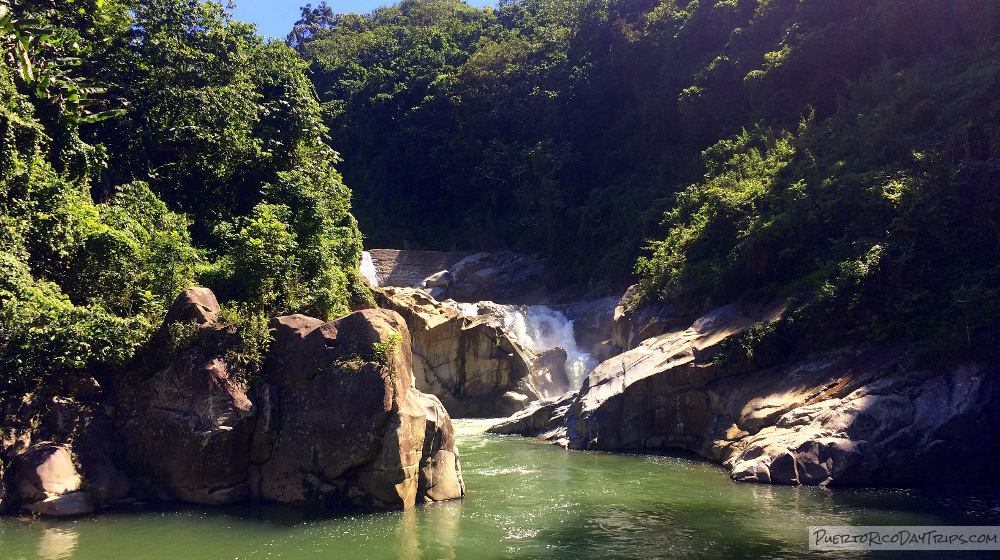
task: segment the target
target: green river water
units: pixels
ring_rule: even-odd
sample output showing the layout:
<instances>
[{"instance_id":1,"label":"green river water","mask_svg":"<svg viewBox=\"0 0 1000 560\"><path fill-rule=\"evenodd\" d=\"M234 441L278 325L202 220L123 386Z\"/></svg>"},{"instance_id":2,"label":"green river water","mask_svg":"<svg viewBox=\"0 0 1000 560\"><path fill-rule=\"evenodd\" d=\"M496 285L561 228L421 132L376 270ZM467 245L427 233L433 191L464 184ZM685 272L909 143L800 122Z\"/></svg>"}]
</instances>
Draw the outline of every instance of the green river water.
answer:
<instances>
[{"instance_id":1,"label":"green river water","mask_svg":"<svg viewBox=\"0 0 1000 560\"><path fill-rule=\"evenodd\" d=\"M64 521L0 518L0 559L213 559L386 558L391 559L598 558L856 558L860 553L809 552L806 529L812 525L1000 525L1000 494L980 488L950 488L931 491L897 490L827 490L818 488L765 486L733 483L719 466L677 457L571 452L533 440L482 433L492 421L456 420L468 496L464 500L420 506L399 512L316 517L281 508L215 510L203 507L136 513L116 513ZM918 552L920 558L994 558L1000 553ZM915 553L883 552L868 558L911 558Z\"/></svg>"}]
</instances>

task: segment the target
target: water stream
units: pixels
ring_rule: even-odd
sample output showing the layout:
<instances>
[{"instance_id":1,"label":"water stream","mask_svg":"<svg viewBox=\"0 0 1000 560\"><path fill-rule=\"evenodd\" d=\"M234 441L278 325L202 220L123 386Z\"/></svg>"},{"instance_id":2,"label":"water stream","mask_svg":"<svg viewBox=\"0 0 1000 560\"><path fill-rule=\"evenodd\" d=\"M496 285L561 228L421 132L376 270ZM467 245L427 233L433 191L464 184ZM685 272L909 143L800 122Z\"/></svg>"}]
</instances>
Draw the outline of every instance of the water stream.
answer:
<instances>
[{"instance_id":1,"label":"water stream","mask_svg":"<svg viewBox=\"0 0 1000 560\"><path fill-rule=\"evenodd\" d=\"M954 488L931 491L897 490L829 490L807 487L776 487L735 483L719 467L691 459L661 456L571 452L532 440L484 434L490 420L457 420L455 424L469 493L464 500L419 506L405 511L316 517L283 508L239 509L186 508L155 512L110 514L65 521L0 518L0 557L5 560L56 559L220 559L389 558L393 559L594 558L858 558L858 553L809 553L806 528L812 525L993 525L1000 523L1000 495L980 488ZM925 558L992 558L993 553L922 553ZM913 558L899 552L872 554L867 558Z\"/></svg>"},{"instance_id":2,"label":"water stream","mask_svg":"<svg viewBox=\"0 0 1000 560\"><path fill-rule=\"evenodd\" d=\"M567 352L566 373L572 390L580 389L584 379L599 363L586 351L578 346L574 336L573 322L561 312L542 305L534 306L506 306L503 317L504 327L519 343L533 351L541 351L560 346Z\"/></svg>"},{"instance_id":3,"label":"water stream","mask_svg":"<svg viewBox=\"0 0 1000 560\"><path fill-rule=\"evenodd\" d=\"M379 282L375 265L371 253L367 251L363 251L359 263L359 274L368 281L371 286L375 287L379 286Z\"/></svg>"}]
</instances>

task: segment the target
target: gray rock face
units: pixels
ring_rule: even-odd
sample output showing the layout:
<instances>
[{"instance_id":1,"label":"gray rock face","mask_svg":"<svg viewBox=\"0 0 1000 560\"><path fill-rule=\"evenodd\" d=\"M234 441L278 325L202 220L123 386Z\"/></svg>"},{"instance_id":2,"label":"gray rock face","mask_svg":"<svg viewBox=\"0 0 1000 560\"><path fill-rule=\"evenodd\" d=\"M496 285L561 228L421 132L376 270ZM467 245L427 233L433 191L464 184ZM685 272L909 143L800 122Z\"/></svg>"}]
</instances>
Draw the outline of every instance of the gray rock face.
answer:
<instances>
[{"instance_id":1,"label":"gray rock face","mask_svg":"<svg viewBox=\"0 0 1000 560\"><path fill-rule=\"evenodd\" d=\"M877 346L844 349L788 365L738 374L715 367L711 360L717 345L724 339L781 313L780 306L754 307L730 305L701 317L690 328L646 339L635 348L600 364L570 401L540 401L490 431L536 436L576 449L639 451L669 448L688 450L729 467L735 480L762 483L848 486L863 485L916 485L926 483L981 483L993 481L1000 467L995 454L982 452L1000 445L1000 438L992 427L1000 420L1000 387L995 373L977 365L957 366L942 372L905 372L906 356L901 347Z\"/></svg>"},{"instance_id":2,"label":"gray rock face","mask_svg":"<svg viewBox=\"0 0 1000 560\"><path fill-rule=\"evenodd\" d=\"M254 494L262 499L306 506L359 505L373 507L406 507L418 501L435 501L460 497L465 494L449 419L440 402L411 388L411 354L408 329L399 314L386 310L365 310L319 326L298 319L278 318L281 345L275 348L274 355L285 357L267 365L268 389L281 416L278 422L268 422L255 437ZM364 360L374 354L376 345L396 340L394 351L387 357L388 367Z\"/></svg>"},{"instance_id":3,"label":"gray rock face","mask_svg":"<svg viewBox=\"0 0 1000 560\"><path fill-rule=\"evenodd\" d=\"M570 383L564 367L568 358L566 350L561 347L555 347L536 354L532 364L532 375L535 380L535 384L543 395L561 395L570 389Z\"/></svg>"},{"instance_id":4,"label":"gray rock face","mask_svg":"<svg viewBox=\"0 0 1000 560\"><path fill-rule=\"evenodd\" d=\"M400 315L388 310L362 310L328 323L296 314L273 320L275 338L264 373L267 380L252 391L224 358L197 346L186 350L171 364L145 379L133 376L122 382L117 429L133 475L150 481L150 493L196 503L219 505L254 499L318 508L346 505L386 508L405 507L417 502L459 498L465 493L449 418L437 400L410 389L412 370L409 333ZM221 341L227 340L216 325L207 322L200 328ZM112 476L107 482L111 494L116 483Z\"/></svg>"},{"instance_id":5,"label":"gray rock face","mask_svg":"<svg viewBox=\"0 0 1000 560\"><path fill-rule=\"evenodd\" d=\"M193 287L186 290L179 295L168 311L165 318L165 322L187 322L191 321L201 324L213 323L218 319L221 308L214 294L210 289L202 287Z\"/></svg>"},{"instance_id":6,"label":"gray rock face","mask_svg":"<svg viewBox=\"0 0 1000 560\"><path fill-rule=\"evenodd\" d=\"M95 504L93 498L87 492L74 492L56 496L26 505L26 509L36 514L45 516L56 517L67 517L84 515L95 511Z\"/></svg>"},{"instance_id":7,"label":"gray rock face","mask_svg":"<svg viewBox=\"0 0 1000 560\"><path fill-rule=\"evenodd\" d=\"M622 349L616 345L610 340L606 340L597 343L592 347L591 354L599 363L607 360L621 353Z\"/></svg>"},{"instance_id":8,"label":"gray rock face","mask_svg":"<svg viewBox=\"0 0 1000 560\"><path fill-rule=\"evenodd\" d=\"M955 367L944 373L920 372L882 377L872 370L863 380L857 377L843 389L793 408L777 417L773 423L736 442L732 455L725 459L735 480L784 484L889 485L913 485L929 483L987 483L995 478L998 466L996 457L982 452L983 448L996 448L997 442L994 427L1000 416L996 407L1000 394L992 372L975 365Z\"/></svg>"},{"instance_id":9,"label":"gray rock face","mask_svg":"<svg viewBox=\"0 0 1000 560\"><path fill-rule=\"evenodd\" d=\"M47 442L33 445L14 459L12 473L14 500L24 508L38 515L57 517L74 516L90 513L95 510L95 502L90 493L81 491L83 480L73 462L70 445Z\"/></svg>"},{"instance_id":10,"label":"gray rock face","mask_svg":"<svg viewBox=\"0 0 1000 560\"><path fill-rule=\"evenodd\" d=\"M578 397L578 392L571 392L560 396L540 400L530 403L527 407L496 425L490 427L487 431L491 433L510 435L519 435L538 438L555 442L565 447L569 444L566 436L568 427L569 415L572 411L572 407Z\"/></svg>"},{"instance_id":11,"label":"gray rock face","mask_svg":"<svg viewBox=\"0 0 1000 560\"><path fill-rule=\"evenodd\" d=\"M13 462L13 485L22 503L31 503L74 492L81 488L82 478L73 463L70 449L67 445L45 442L34 445L16 457Z\"/></svg>"},{"instance_id":12,"label":"gray rock face","mask_svg":"<svg viewBox=\"0 0 1000 560\"><path fill-rule=\"evenodd\" d=\"M462 302L493 301L508 304L529 304L538 303L550 293L551 275L546 261L509 251L500 251L495 253L483 252L465 256L444 270L439 270L412 284L402 284L390 278L382 286L423 288L436 299L450 298ZM412 252L400 251L396 257L412 253L415 258L423 252ZM379 251L372 251L373 258L377 258Z\"/></svg>"},{"instance_id":13,"label":"gray rock face","mask_svg":"<svg viewBox=\"0 0 1000 560\"><path fill-rule=\"evenodd\" d=\"M469 318L453 307L442 305L419 290L408 288L386 288L375 295L380 306L401 313L412 336L414 384L417 389L437 396L449 411L457 417L472 416L487 417L510 415L542 394L532 370L533 355L515 342L489 314Z\"/></svg>"},{"instance_id":14,"label":"gray rock face","mask_svg":"<svg viewBox=\"0 0 1000 560\"><path fill-rule=\"evenodd\" d=\"M249 497L246 475L250 462L250 441L255 429L258 410L247 393L246 383L240 379L235 369L219 356L209 355L201 348L195 347L183 352L174 363L156 373L149 379L132 379L123 384L120 403L119 428L128 461L161 483L178 499L189 502L216 505L236 503Z\"/></svg>"},{"instance_id":15,"label":"gray rock face","mask_svg":"<svg viewBox=\"0 0 1000 560\"><path fill-rule=\"evenodd\" d=\"M622 350L631 350L647 339L666 333L682 330L688 326L696 317L679 311L668 305L657 303L648 304L634 307L633 302L638 289L638 285L632 285L625 293L614 310L611 342Z\"/></svg>"},{"instance_id":16,"label":"gray rock face","mask_svg":"<svg viewBox=\"0 0 1000 560\"><path fill-rule=\"evenodd\" d=\"M573 321L574 338L580 348L591 348L596 345L611 338L614 322L615 311L619 302L617 298L608 297L600 299L584 301L566 305L552 305L551 307L563 313L567 319Z\"/></svg>"}]
</instances>

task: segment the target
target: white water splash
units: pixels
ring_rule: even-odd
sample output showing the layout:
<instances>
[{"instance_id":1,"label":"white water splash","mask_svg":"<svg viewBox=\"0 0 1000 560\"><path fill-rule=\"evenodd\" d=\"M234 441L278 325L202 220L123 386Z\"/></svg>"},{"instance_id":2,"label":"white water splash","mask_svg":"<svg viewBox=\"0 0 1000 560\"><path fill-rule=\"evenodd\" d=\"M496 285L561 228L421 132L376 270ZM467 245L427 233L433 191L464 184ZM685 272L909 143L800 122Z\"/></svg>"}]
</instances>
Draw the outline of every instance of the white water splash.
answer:
<instances>
[{"instance_id":1,"label":"white water splash","mask_svg":"<svg viewBox=\"0 0 1000 560\"><path fill-rule=\"evenodd\" d=\"M374 287L380 286L379 285L377 273L371 254L367 251L363 251L361 255L359 270L360 275L369 281L370 285Z\"/></svg>"},{"instance_id":2,"label":"white water splash","mask_svg":"<svg viewBox=\"0 0 1000 560\"><path fill-rule=\"evenodd\" d=\"M504 328L522 345L534 351L543 351L560 345L567 353L565 368L571 389L578 389L587 375L599 364L587 351L578 347L573 333L573 323L562 312L540 305L532 306L508 307L504 314Z\"/></svg>"}]
</instances>

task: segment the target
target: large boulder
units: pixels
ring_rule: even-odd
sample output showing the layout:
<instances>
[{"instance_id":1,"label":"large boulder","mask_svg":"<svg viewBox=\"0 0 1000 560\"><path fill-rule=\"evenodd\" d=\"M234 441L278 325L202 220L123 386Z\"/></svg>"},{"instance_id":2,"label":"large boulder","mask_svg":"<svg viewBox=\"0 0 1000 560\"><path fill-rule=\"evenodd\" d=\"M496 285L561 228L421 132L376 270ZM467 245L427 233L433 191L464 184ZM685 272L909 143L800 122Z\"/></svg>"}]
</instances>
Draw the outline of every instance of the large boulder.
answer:
<instances>
[{"instance_id":1,"label":"large boulder","mask_svg":"<svg viewBox=\"0 0 1000 560\"><path fill-rule=\"evenodd\" d=\"M506 416L520 409L543 394L532 374L533 355L509 336L490 313L473 316L465 315L453 306L443 305L421 290L409 288L386 288L375 292L376 300L381 307L396 311L405 319L412 341L414 384L417 389L437 396L449 411L457 417L475 416L482 417Z\"/></svg>"},{"instance_id":2,"label":"large boulder","mask_svg":"<svg viewBox=\"0 0 1000 560\"><path fill-rule=\"evenodd\" d=\"M994 372L982 365L970 364L936 372L913 370L903 346L871 345L828 352L795 363L749 371L718 367L712 360L719 345L728 338L780 315L781 305L730 305L701 317L688 328L647 339L633 349L608 359L590 374L578 394L561 401L540 401L490 431L536 436L575 449L622 451L685 449L727 466L735 480L762 483L847 486L862 485L916 485L926 483L984 483L993 481L1000 470L994 451L1000 444L994 428L1000 420L1000 385Z\"/></svg>"},{"instance_id":3,"label":"large boulder","mask_svg":"<svg viewBox=\"0 0 1000 560\"><path fill-rule=\"evenodd\" d=\"M221 312L221 308L214 294L210 289L202 287L193 287L185 290L176 298L166 314L165 322L194 322L201 325L213 323L217 320Z\"/></svg>"},{"instance_id":4,"label":"large boulder","mask_svg":"<svg viewBox=\"0 0 1000 560\"><path fill-rule=\"evenodd\" d=\"M173 362L147 376L132 374L120 382L117 430L134 481L149 497L166 497L202 504L222 505L252 499L309 507L358 506L382 508L406 507L420 501L432 501L462 497L464 489L449 417L437 400L412 389L410 337L404 320L394 311L368 309L328 322L296 314L272 320L274 339L262 372L264 380L249 388L243 372L227 361L225 349L233 342L234 330L209 321L199 324L198 343L182 351ZM196 300L187 291L179 299L176 316L195 323L206 296Z\"/></svg>"},{"instance_id":5,"label":"large boulder","mask_svg":"<svg viewBox=\"0 0 1000 560\"><path fill-rule=\"evenodd\" d=\"M734 442L733 453L725 459L735 480L784 484L837 485L895 485L993 483L1000 467L994 451L1000 444L994 430L1000 414L997 409L1000 393L995 372L978 365L965 365L940 373L922 371L885 375L886 368L843 372L853 380L819 398L798 399L796 404L752 434Z\"/></svg>"},{"instance_id":6,"label":"large boulder","mask_svg":"<svg viewBox=\"0 0 1000 560\"><path fill-rule=\"evenodd\" d=\"M17 501L25 508L39 515L60 517L86 514L95 511L95 502L89 493L80 491L83 481L73 461L71 450L68 445L45 442L34 445L13 460L13 471L14 489L17 495Z\"/></svg>"},{"instance_id":7,"label":"large boulder","mask_svg":"<svg viewBox=\"0 0 1000 560\"><path fill-rule=\"evenodd\" d=\"M30 503L74 492L81 488L82 479L73 462L70 446L48 442L44 442L34 445L13 459L13 485L22 503Z\"/></svg>"},{"instance_id":8,"label":"large boulder","mask_svg":"<svg viewBox=\"0 0 1000 560\"><path fill-rule=\"evenodd\" d=\"M114 452L114 430L107 412L115 410L92 401L86 402L64 396L40 398L33 393L0 402L0 411L5 419L0 446L0 464L21 465L9 471L5 497L0 497L0 511L47 501L37 513L45 515L79 514L79 504L90 503L88 509L100 508L128 495L130 488L125 473L117 469L112 459ZM66 476L84 478L89 503L81 498L54 499L71 492L54 492L35 483L46 472L77 473ZM72 394L74 383L66 383L62 388ZM35 473L25 477L17 475L18 471ZM42 461L37 465L27 465L33 461Z\"/></svg>"},{"instance_id":9,"label":"large boulder","mask_svg":"<svg viewBox=\"0 0 1000 560\"><path fill-rule=\"evenodd\" d=\"M119 412L117 416L117 431L121 439L126 462L138 477L153 482L154 493L190 502L215 505L233 504L248 498L247 472L250 464L250 442L255 429L258 409L249 393L245 372L225 358L225 349L236 343L235 329L216 325L221 309L211 289L195 287L182 292L169 309L158 339L163 342L169 323L184 322L197 324L199 345L183 350L170 364L155 364L160 368L149 376L134 370L119 380Z\"/></svg>"},{"instance_id":10,"label":"large boulder","mask_svg":"<svg viewBox=\"0 0 1000 560\"><path fill-rule=\"evenodd\" d=\"M420 501L433 501L461 497L464 493L450 421L439 402L411 388L412 377L410 336L402 317L390 310L364 310L318 326L297 318L278 318L278 343L267 366L268 391L280 413L280 421L271 422L255 436L254 455L260 459L252 477L254 494L266 500L312 507L352 505L383 508L406 507ZM453 458L449 466L443 453ZM371 361L378 356L384 363Z\"/></svg>"},{"instance_id":11,"label":"large boulder","mask_svg":"<svg viewBox=\"0 0 1000 560\"><path fill-rule=\"evenodd\" d=\"M543 395L561 395L570 390L570 381L567 375L565 367L568 357L567 351L560 346L536 353L531 363L532 375L535 385Z\"/></svg>"},{"instance_id":12,"label":"large boulder","mask_svg":"<svg viewBox=\"0 0 1000 560\"><path fill-rule=\"evenodd\" d=\"M232 504L248 498L247 474L250 464L250 442L256 427L258 408L253 402L239 370L223 358L200 347L193 347L182 352L176 360L147 379L133 376L122 385L118 418L119 431L128 463L160 485L172 496L183 501L214 505Z\"/></svg>"},{"instance_id":13,"label":"large boulder","mask_svg":"<svg viewBox=\"0 0 1000 560\"><path fill-rule=\"evenodd\" d=\"M92 496L86 492L79 491L57 496L50 497L43 500L26 505L25 508L38 515L54 517L67 517L83 515L91 513L95 510L95 504Z\"/></svg>"},{"instance_id":14,"label":"large boulder","mask_svg":"<svg viewBox=\"0 0 1000 560\"><path fill-rule=\"evenodd\" d=\"M568 445L568 441L565 437L567 432L567 415L571 413L572 407L578 396L578 392L569 392L560 396L543 399L533 402L525 408L499 423L488 428L489 433L508 435L518 435L549 440L564 446Z\"/></svg>"}]
</instances>

